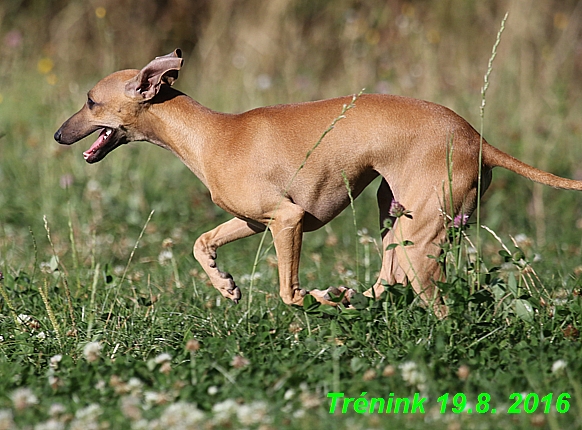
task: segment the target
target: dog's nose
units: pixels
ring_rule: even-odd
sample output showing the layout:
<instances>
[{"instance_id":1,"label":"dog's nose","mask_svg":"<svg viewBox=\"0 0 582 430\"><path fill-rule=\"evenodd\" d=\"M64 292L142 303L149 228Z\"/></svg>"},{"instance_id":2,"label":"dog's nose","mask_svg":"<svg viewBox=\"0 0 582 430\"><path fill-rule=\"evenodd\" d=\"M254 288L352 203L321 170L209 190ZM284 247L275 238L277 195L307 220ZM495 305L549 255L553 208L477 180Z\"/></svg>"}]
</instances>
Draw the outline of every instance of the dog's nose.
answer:
<instances>
[{"instance_id":1,"label":"dog's nose","mask_svg":"<svg viewBox=\"0 0 582 430\"><path fill-rule=\"evenodd\" d=\"M60 129L56 131L54 135L54 139L58 142L61 143L62 134L61 133L61 129Z\"/></svg>"}]
</instances>

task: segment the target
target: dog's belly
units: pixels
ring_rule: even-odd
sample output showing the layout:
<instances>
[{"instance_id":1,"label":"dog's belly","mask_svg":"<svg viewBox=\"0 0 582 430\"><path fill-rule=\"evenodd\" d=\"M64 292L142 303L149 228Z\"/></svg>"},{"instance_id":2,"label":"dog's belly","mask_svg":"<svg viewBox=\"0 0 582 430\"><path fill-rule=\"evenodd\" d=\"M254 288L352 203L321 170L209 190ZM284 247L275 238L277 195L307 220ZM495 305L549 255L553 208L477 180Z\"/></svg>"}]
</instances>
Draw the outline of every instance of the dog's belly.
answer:
<instances>
[{"instance_id":1,"label":"dog's belly","mask_svg":"<svg viewBox=\"0 0 582 430\"><path fill-rule=\"evenodd\" d=\"M334 181L320 183L315 187L304 189L290 195L294 203L302 207L305 211L303 226L303 231L313 231L322 227L338 215L350 205L350 197L345 182ZM357 178L352 178L348 181L351 185L351 197L355 200L361 193L379 174L374 171L369 171Z\"/></svg>"}]
</instances>

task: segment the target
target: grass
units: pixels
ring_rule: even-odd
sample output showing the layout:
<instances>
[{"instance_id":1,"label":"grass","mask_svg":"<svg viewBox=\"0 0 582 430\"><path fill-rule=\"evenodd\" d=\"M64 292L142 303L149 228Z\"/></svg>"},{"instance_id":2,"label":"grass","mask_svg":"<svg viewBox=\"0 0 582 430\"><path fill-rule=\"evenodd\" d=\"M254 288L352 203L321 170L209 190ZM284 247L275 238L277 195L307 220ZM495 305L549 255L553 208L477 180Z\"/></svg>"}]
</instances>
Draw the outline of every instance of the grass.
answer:
<instances>
[{"instance_id":1,"label":"grass","mask_svg":"<svg viewBox=\"0 0 582 430\"><path fill-rule=\"evenodd\" d=\"M96 166L86 166L80 154L88 141L71 148L60 148L50 139L57 125L76 109L83 91L71 84L70 91L44 74L0 71L13 86L2 88L0 108L0 314L0 428L295 428L300 429L395 428L582 428L582 394L579 333L582 310L580 278L580 233L572 228L581 215L577 194L546 190L544 211L531 204L532 186L510 174L498 172L481 208L481 253L472 250L477 225L451 227L449 242L444 245L448 277L441 285L451 304L451 315L441 322L419 305L408 288L394 284L378 302L356 296L353 310L322 307L308 301L303 309L284 305L277 295L277 273L268 235L258 261L254 260L262 238L255 237L223 247L219 253L220 264L238 279L244 294L239 306L226 301L212 288L192 256L191 248L197 236L229 218L212 204L201 184L174 157L160 149L138 143L117 150ZM346 284L362 291L380 268L377 233L377 219L374 184L344 213L324 229L305 236L300 280L308 289ZM494 137L519 136L532 123L516 126L511 103L511 82L495 90L495 82L511 75L502 65L508 54L500 52L488 97L488 118L503 118L498 127L484 126ZM332 391L356 399L426 396L423 414L358 414L354 402L330 415ZM563 90L556 110L548 113L545 123L566 125L540 130L549 139L562 140L559 149L574 147L580 136L571 123L579 112ZM545 168L571 177L572 166L551 155ZM219 87L202 94L213 106L231 103ZM246 88L241 98L261 104L266 94ZM292 94L290 81L282 79L274 94ZM198 72L210 82L219 77L210 66ZM344 53L349 61L361 41L355 40ZM406 40L416 49L420 46L415 32ZM419 17L403 7L402 12L411 22ZM527 401L515 404L511 394L520 393ZM252 307L244 297L253 282ZM240 31L249 28L246 21L234 21ZM464 404L474 413L453 413ZM322 79L321 88L332 88L335 82ZM504 37L512 40L511 17ZM516 137L514 154L519 156L521 138ZM437 400L449 392L446 408ZM545 225L545 244L540 239L540 225ZM522 413L506 413L513 404ZM102 26L99 34L108 38L108 29ZM373 56L374 46L360 48ZM464 105L465 95L451 103ZM544 101L556 93L547 89ZM330 32L338 21L329 20ZM304 12L296 5L295 17ZM402 62L413 62L413 53ZM192 79L183 84L194 88Z\"/></svg>"}]
</instances>

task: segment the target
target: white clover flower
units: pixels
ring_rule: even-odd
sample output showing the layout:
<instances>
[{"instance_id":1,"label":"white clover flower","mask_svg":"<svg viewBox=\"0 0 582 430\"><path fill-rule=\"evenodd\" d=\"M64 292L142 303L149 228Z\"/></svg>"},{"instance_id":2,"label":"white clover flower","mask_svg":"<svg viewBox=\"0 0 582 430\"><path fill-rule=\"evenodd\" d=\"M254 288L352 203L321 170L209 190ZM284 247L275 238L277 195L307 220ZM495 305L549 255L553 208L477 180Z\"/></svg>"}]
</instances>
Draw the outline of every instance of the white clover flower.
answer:
<instances>
[{"instance_id":1,"label":"white clover flower","mask_svg":"<svg viewBox=\"0 0 582 430\"><path fill-rule=\"evenodd\" d=\"M172 250L168 248L162 250L158 256L158 261L161 265L165 265L166 264L170 261L172 260L173 256Z\"/></svg>"},{"instance_id":2,"label":"white clover flower","mask_svg":"<svg viewBox=\"0 0 582 430\"><path fill-rule=\"evenodd\" d=\"M295 393L295 390L291 389L288 389L284 394L284 398L285 400L289 400L294 397Z\"/></svg>"},{"instance_id":3,"label":"white clover flower","mask_svg":"<svg viewBox=\"0 0 582 430\"><path fill-rule=\"evenodd\" d=\"M159 370L160 373L167 375L171 372L172 368L171 363L172 362L166 361L162 363Z\"/></svg>"},{"instance_id":4,"label":"white clover flower","mask_svg":"<svg viewBox=\"0 0 582 430\"><path fill-rule=\"evenodd\" d=\"M321 399L317 394L309 392L310 391L303 391L299 396L302 406L306 409L312 409L318 407L321 403Z\"/></svg>"},{"instance_id":5,"label":"white clover flower","mask_svg":"<svg viewBox=\"0 0 582 430\"><path fill-rule=\"evenodd\" d=\"M299 409L295 411L294 411L292 415L294 419L301 419L306 415L306 411L303 409Z\"/></svg>"},{"instance_id":6,"label":"white clover flower","mask_svg":"<svg viewBox=\"0 0 582 430\"><path fill-rule=\"evenodd\" d=\"M42 332L39 332L36 336L37 339L42 340L46 339L46 334L43 330Z\"/></svg>"},{"instance_id":7,"label":"white clover flower","mask_svg":"<svg viewBox=\"0 0 582 430\"><path fill-rule=\"evenodd\" d=\"M219 388L215 386L209 386L207 390L207 393L212 396L216 395L219 391Z\"/></svg>"},{"instance_id":8,"label":"white clover flower","mask_svg":"<svg viewBox=\"0 0 582 430\"><path fill-rule=\"evenodd\" d=\"M172 400L170 396L166 393L150 391L145 391L143 397L145 402L147 406L156 405L160 405L165 404Z\"/></svg>"},{"instance_id":9,"label":"white clover flower","mask_svg":"<svg viewBox=\"0 0 582 430\"><path fill-rule=\"evenodd\" d=\"M212 411L214 415L214 421L218 423L224 423L228 421L231 417L236 415L239 405L235 400L231 399L227 399L222 402L217 403L212 407Z\"/></svg>"},{"instance_id":10,"label":"white clover flower","mask_svg":"<svg viewBox=\"0 0 582 430\"><path fill-rule=\"evenodd\" d=\"M143 383L140 379L135 377L131 377L127 383L127 387L131 393L139 393L143 387Z\"/></svg>"},{"instance_id":11,"label":"white clover flower","mask_svg":"<svg viewBox=\"0 0 582 430\"><path fill-rule=\"evenodd\" d=\"M23 410L30 406L34 405L38 403L38 399L29 388L24 387L15 390L10 396L12 400L15 410Z\"/></svg>"},{"instance_id":12,"label":"white clover flower","mask_svg":"<svg viewBox=\"0 0 582 430\"><path fill-rule=\"evenodd\" d=\"M402 373L402 378L408 385L412 386L416 386L419 390L424 391L426 387L426 377L418 368L417 364L411 361L407 361L409 362L402 363L399 367Z\"/></svg>"},{"instance_id":13,"label":"white clover flower","mask_svg":"<svg viewBox=\"0 0 582 430\"><path fill-rule=\"evenodd\" d=\"M414 378L416 376L414 376L417 371L417 367L416 363L411 361L408 361L403 363L398 366L401 371L403 380L406 382L408 382Z\"/></svg>"},{"instance_id":14,"label":"white clover flower","mask_svg":"<svg viewBox=\"0 0 582 430\"><path fill-rule=\"evenodd\" d=\"M359 243L364 245L366 244L373 243L374 239L370 236L367 229L363 228L362 230L358 230L356 234L360 237L359 239Z\"/></svg>"},{"instance_id":15,"label":"white clover flower","mask_svg":"<svg viewBox=\"0 0 582 430\"><path fill-rule=\"evenodd\" d=\"M268 417L267 412L267 403L260 401L256 401L249 404L244 404L239 406L237 410L237 417L240 423L244 425L250 425L260 423L266 421Z\"/></svg>"},{"instance_id":16,"label":"white clover flower","mask_svg":"<svg viewBox=\"0 0 582 430\"><path fill-rule=\"evenodd\" d=\"M91 404L86 407L78 410L75 414L75 418L71 422L69 428L71 430L99 430L99 423L98 418L103 412L101 408L98 404Z\"/></svg>"},{"instance_id":17,"label":"white clover flower","mask_svg":"<svg viewBox=\"0 0 582 430\"><path fill-rule=\"evenodd\" d=\"M242 368L246 367L250 365L250 361L246 358L241 355L235 355L231 361L230 365L235 368Z\"/></svg>"},{"instance_id":18,"label":"white clover flower","mask_svg":"<svg viewBox=\"0 0 582 430\"><path fill-rule=\"evenodd\" d=\"M145 419L140 419L142 420L135 421L131 423L131 429L134 430L150 430L159 428L157 421L150 422Z\"/></svg>"},{"instance_id":19,"label":"white clover flower","mask_svg":"<svg viewBox=\"0 0 582 430\"><path fill-rule=\"evenodd\" d=\"M17 323L21 325L34 330L40 328L40 324L31 316L26 314L19 314L16 319Z\"/></svg>"},{"instance_id":20,"label":"white clover flower","mask_svg":"<svg viewBox=\"0 0 582 430\"><path fill-rule=\"evenodd\" d=\"M516 245L520 247L528 247L532 245L532 240L526 235L522 233L519 233L514 237Z\"/></svg>"},{"instance_id":21,"label":"white clover flower","mask_svg":"<svg viewBox=\"0 0 582 430\"><path fill-rule=\"evenodd\" d=\"M163 353L156 356L154 360L156 364L162 364L166 362L171 362L172 358L173 357L169 354L167 353Z\"/></svg>"},{"instance_id":22,"label":"white clover flower","mask_svg":"<svg viewBox=\"0 0 582 430\"><path fill-rule=\"evenodd\" d=\"M65 424L53 418L52 418L48 420L48 421L37 424L34 426L34 430L64 430L65 428Z\"/></svg>"},{"instance_id":23,"label":"white clover flower","mask_svg":"<svg viewBox=\"0 0 582 430\"><path fill-rule=\"evenodd\" d=\"M50 367L54 369L58 368L58 366L62 359L62 355L60 354L58 354L50 358L49 365Z\"/></svg>"},{"instance_id":24,"label":"white clover flower","mask_svg":"<svg viewBox=\"0 0 582 430\"><path fill-rule=\"evenodd\" d=\"M76 411L75 418L85 421L96 421L103 412L101 406L94 403L87 406Z\"/></svg>"},{"instance_id":25,"label":"white clover flower","mask_svg":"<svg viewBox=\"0 0 582 430\"><path fill-rule=\"evenodd\" d=\"M199 423L205 419L205 414L197 408L195 404L179 401L168 406L160 417L159 421L162 428L168 428L180 430L184 429L185 430L194 428L198 428L197 423Z\"/></svg>"},{"instance_id":26,"label":"white clover flower","mask_svg":"<svg viewBox=\"0 0 582 430\"><path fill-rule=\"evenodd\" d=\"M61 382L59 378L60 377L58 377L54 375L48 375L48 382L52 389L57 389Z\"/></svg>"},{"instance_id":27,"label":"white clover flower","mask_svg":"<svg viewBox=\"0 0 582 430\"><path fill-rule=\"evenodd\" d=\"M130 395L128 396L123 396L121 399L121 404L120 408L123 415L132 421L138 421L142 419L142 411L140 405L140 400L136 397Z\"/></svg>"},{"instance_id":28,"label":"white clover flower","mask_svg":"<svg viewBox=\"0 0 582 430\"><path fill-rule=\"evenodd\" d=\"M100 354L102 347L98 342L89 342L84 346L83 350L83 354L88 362L93 362L99 359Z\"/></svg>"},{"instance_id":29,"label":"white clover flower","mask_svg":"<svg viewBox=\"0 0 582 430\"><path fill-rule=\"evenodd\" d=\"M563 372L567 367L567 362L561 358L553 363L551 370L552 370L552 373L557 374Z\"/></svg>"},{"instance_id":30,"label":"white clover flower","mask_svg":"<svg viewBox=\"0 0 582 430\"><path fill-rule=\"evenodd\" d=\"M15 429L16 427L15 423L14 423L12 410L8 409L0 409L0 429Z\"/></svg>"},{"instance_id":31,"label":"white clover flower","mask_svg":"<svg viewBox=\"0 0 582 430\"><path fill-rule=\"evenodd\" d=\"M41 262L39 265L39 266L41 273L48 274L52 273L53 271L51 264L48 262Z\"/></svg>"},{"instance_id":32,"label":"white clover flower","mask_svg":"<svg viewBox=\"0 0 582 430\"><path fill-rule=\"evenodd\" d=\"M55 418L65 413L67 411L66 410L65 406L60 403L54 403L50 406L49 411L49 415L53 418Z\"/></svg>"}]
</instances>

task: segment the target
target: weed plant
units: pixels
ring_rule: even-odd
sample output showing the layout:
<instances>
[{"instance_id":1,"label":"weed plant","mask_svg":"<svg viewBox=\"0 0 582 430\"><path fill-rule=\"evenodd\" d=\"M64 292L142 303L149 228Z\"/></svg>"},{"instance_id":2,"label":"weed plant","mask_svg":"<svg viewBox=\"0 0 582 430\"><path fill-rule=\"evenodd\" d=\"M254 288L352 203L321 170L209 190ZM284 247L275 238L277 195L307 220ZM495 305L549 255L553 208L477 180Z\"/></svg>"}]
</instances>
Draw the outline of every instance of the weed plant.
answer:
<instances>
[{"instance_id":1,"label":"weed plant","mask_svg":"<svg viewBox=\"0 0 582 430\"><path fill-rule=\"evenodd\" d=\"M490 190L479 223L462 217L447 220L449 235L438 258L446 268L446 279L439 284L451 309L448 318L440 321L419 303L409 287L391 284L377 301L358 294L352 299L353 309L320 306L308 297L303 308L285 306L277 295L276 261L268 236L251 238L220 249L221 265L229 268L247 295L252 284L252 299L233 306L215 291L192 258L191 247L198 234L227 219L208 199L205 191L171 155L141 144L118 150L95 169L79 162L79 151L59 148L49 140L63 112L73 112L73 101L53 95L46 83L24 76L11 89L1 88L0 114L0 428L122 428L143 429L204 428L319 429L376 428L445 429L476 428L582 428L582 395L579 328L582 317L582 292L576 266L580 264L579 233L563 226L574 224L579 211L568 197L558 193L547 213L565 215L550 227L547 248L530 238L539 236L539 221L527 221L541 210L527 208L523 190L510 191L508 176L500 175L502 184ZM363 292L380 268L380 242L365 229L377 224L373 185L346 212L323 230L308 235L304 243L301 282L309 289L343 284ZM422 414L357 414L353 408L329 414L332 391L352 398L427 397ZM513 394L554 395L548 414L543 403L518 405L520 413L508 414ZM488 413L475 413L482 393L490 395ZM437 399L449 392L445 414ZM556 398L568 392L568 411ZM466 397L463 413L452 412L462 403L458 392ZM107 42L108 30L103 26L100 33ZM402 9L404 17L414 20L409 10Z\"/></svg>"}]
</instances>

